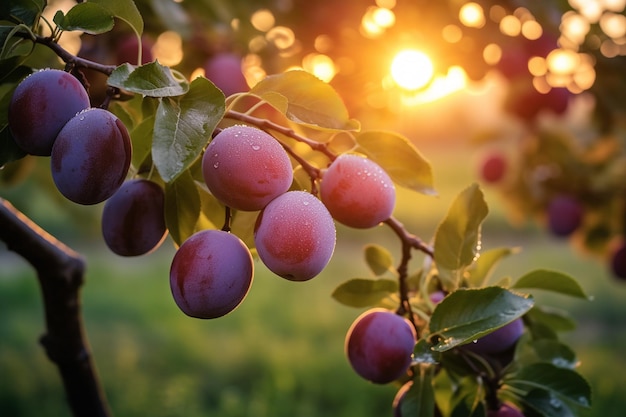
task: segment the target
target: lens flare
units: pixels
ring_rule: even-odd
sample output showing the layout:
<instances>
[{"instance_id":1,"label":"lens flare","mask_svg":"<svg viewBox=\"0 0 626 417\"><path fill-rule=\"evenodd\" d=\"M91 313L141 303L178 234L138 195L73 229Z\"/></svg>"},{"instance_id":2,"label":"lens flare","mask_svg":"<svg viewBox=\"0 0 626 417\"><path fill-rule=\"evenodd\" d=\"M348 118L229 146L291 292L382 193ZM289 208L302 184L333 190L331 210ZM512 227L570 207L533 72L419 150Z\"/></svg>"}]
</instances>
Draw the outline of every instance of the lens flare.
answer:
<instances>
[{"instance_id":1,"label":"lens flare","mask_svg":"<svg viewBox=\"0 0 626 417\"><path fill-rule=\"evenodd\" d=\"M432 61L427 55L420 51L414 50L402 50L394 58L391 65L391 75L395 83L400 87L407 90L416 90L425 86L433 79L434 73L434 67Z\"/></svg>"}]
</instances>

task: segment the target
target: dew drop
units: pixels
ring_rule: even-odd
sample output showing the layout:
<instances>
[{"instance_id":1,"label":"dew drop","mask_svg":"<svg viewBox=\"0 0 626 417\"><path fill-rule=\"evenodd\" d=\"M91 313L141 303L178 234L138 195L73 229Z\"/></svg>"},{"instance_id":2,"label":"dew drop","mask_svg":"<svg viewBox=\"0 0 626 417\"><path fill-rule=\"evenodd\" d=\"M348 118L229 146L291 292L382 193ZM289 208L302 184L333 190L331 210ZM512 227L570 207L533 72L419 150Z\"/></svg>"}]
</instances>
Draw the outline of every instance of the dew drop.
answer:
<instances>
[{"instance_id":1,"label":"dew drop","mask_svg":"<svg viewBox=\"0 0 626 417\"><path fill-rule=\"evenodd\" d=\"M81 116L79 117L80 121L82 121L86 118L83 116Z\"/></svg>"},{"instance_id":2,"label":"dew drop","mask_svg":"<svg viewBox=\"0 0 626 417\"><path fill-rule=\"evenodd\" d=\"M213 165L213 167L217 169L219 166L219 162L215 162Z\"/></svg>"},{"instance_id":3,"label":"dew drop","mask_svg":"<svg viewBox=\"0 0 626 417\"><path fill-rule=\"evenodd\" d=\"M308 206L309 204L309 202L307 201L303 201L303 205Z\"/></svg>"},{"instance_id":4,"label":"dew drop","mask_svg":"<svg viewBox=\"0 0 626 417\"><path fill-rule=\"evenodd\" d=\"M252 145L252 149L255 151L257 151L261 149L261 146L257 145Z\"/></svg>"}]
</instances>

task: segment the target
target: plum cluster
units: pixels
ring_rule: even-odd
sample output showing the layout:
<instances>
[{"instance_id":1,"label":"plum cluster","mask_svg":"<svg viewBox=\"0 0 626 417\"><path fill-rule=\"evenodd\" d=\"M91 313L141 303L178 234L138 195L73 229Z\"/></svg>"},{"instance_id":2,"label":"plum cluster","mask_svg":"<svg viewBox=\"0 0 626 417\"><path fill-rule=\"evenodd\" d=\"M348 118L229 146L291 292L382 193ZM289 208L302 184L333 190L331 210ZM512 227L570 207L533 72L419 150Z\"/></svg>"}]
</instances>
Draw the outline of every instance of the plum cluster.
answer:
<instances>
[{"instance_id":1,"label":"plum cluster","mask_svg":"<svg viewBox=\"0 0 626 417\"><path fill-rule=\"evenodd\" d=\"M395 189L391 179L375 162L359 155L344 154L335 158L326 169L320 170L320 196L298 189L294 184L292 160L282 144L268 133L256 127L245 125L233 125L220 130L207 146L202 157L202 176L209 192L225 206L235 211L258 212L254 226L254 245L259 258L268 269L277 275L291 281L307 281L318 275L326 266L332 257L336 242L335 220L354 228L368 228L376 226L390 217L395 204ZM234 309L242 300L252 281L252 268L240 269L241 264L249 265L249 250L230 253L228 241L238 240L238 247L246 248L237 236L223 231L209 234L200 231L192 236L194 244L183 243L176 255L170 274L170 282L175 301L182 311L193 317L212 318L225 314L217 299ZM220 293L220 278L212 272L230 264L236 271L227 282L242 291L222 292L221 297L215 297L216 292ZM187 267L196 263L205 264L204 268Z\"/></svg>"},{"instance_id":2,"label":"plum cluster","mask_svg":"<svg viewBox=\"0 0 626 417\"><path fill-rule=\"evenodd\" d=\"M67 72L54 69L46 69L35 72L27 77L18 85L13 94L9 106L9 127L16 144L29 154L43 156L50 156L52 177L59 191L68 199L79 204L90 205L99 203L107 199L117 191L125 180L130 165L132 149L129 133L120 120L110 112L99 108L91 108L87 92L77 79Z\"/></svg>"},{"instance_id":3,"label":"plum cluster","mask_svg":"<svg viewBox=\"0 0 626 417\"><path fill-rule=\"evenodd\" d=\"M164 192L159 185L144 179L126 180L131 163L132 147L128 130L116 116L104 109L90 107L89 96L80 82L68 72L55 69L44 69L29 75L18 85L12 96L9 106L9 127L16 144L28 154L42 156L49 156L52 178L59 192L68 199L81 205L93 205L106 201L102 219L102 231L105 242L114 253L124 256L136 256L150 252L161 244L167 233L164 216Z\"/></svg>"},{"instance_id":4,"label":"plum cluster","mask_svg":"<svg viewBox=\"0 0 626 417\"><path fill-rule=\"evenodd\" d=\"M377 384L386 384L396 381L404 381L396 393L392 404L394 417L402 417L402 404L413 383L411 379L405 380L412 363L416 340L415 326L406 318L386 309L375 307L364 312L354 320L346 335L345 350L348 360L355 372L364 379ZM517 318L504 326L472 342L454 348L451 354L476 355L487 361L504 369L513 359L514 351L525 329L523 319ZM523 417L522 413L514 406L506 402L502 402L497 409L488 411L488 417ZM445 293L436 290L430 296L431 303L437 304L445 298Z\"/></svg>"}]
</instances>

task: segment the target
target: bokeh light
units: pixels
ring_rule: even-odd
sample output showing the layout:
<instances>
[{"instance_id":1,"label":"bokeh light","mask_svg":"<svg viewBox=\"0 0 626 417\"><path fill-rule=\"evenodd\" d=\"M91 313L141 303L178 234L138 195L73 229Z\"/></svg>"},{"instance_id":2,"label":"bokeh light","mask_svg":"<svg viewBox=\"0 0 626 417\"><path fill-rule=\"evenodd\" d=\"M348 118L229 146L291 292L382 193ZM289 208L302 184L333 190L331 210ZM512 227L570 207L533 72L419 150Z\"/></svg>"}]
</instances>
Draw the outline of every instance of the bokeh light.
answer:
<instances>
[{"instance_id":1,"label":"bokeh light","mask_svg":"<svg viewBox=\"0 0 626 417\"><path fill-rule=\"evenodd\" d=\"M459 19L461 23L468 27L480 28L484 26L486 21L484 13L482 6L477 3L472 2L468 2L462 6L459 12Z\"/></svg>"},{"instance_id":2,"label":"bokeh light","mask_svg":"<svg viewBox=\"0 0 626 417\"><path fill-rule=\"evenodd\" d=\"M152 51L154 58L164 65L169 66L176 66L183 60L183 50L182 48L183 44L181 36L176 31L167 31L160 34L157 38Z\"/></svg>"},{"instance_id":3,"label":"bokeh light","mask_svg":"<svg viewBox=\"0 0 626 417\"><path fill-rule=\"evenodd\" d=\"M391 75L395 83L402 88L409 90L416 90L425 86L432 80L434 73L434 67L430 58L424 53L420 51L411 49L407 49L399 52L393 59L391 66Z\"/></svg>"}]
</instances>

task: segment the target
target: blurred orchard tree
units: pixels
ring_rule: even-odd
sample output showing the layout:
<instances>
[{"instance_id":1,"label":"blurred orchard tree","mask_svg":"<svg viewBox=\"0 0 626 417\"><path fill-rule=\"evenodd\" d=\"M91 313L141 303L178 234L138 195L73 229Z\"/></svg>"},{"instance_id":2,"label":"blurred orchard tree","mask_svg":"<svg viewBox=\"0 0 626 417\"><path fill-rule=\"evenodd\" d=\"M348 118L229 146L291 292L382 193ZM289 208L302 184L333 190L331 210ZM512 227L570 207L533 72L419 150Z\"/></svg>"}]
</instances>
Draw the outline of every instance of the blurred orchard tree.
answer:
<instances>
[{"instance_id":1,"label":"blurred orchard tree","mask_svg":"<svg viewBox=\"0 0 626 417\"><path fill-rule=\"evenodd\" d=\"M356 318L346 337L346 358L358 374L373 383L402 385L393 403L396 416L574 416L591 404L591 388L576 370L576 354L558 337L573 325L568 315L536 304L531 291L549 291L584 299L588 297L572 277L540 268L517 277L493 277L498 261L516 252L509 248L481 249L481 224L489 212L479 185L470 183L454 200L432 238L425 240L409 232L393 214L397 186L428 195L436 194L430 164L407 136L363 122L376 113L378 121L393 118L400 108L430 101L474 84L498 83L508 88L503 107L510 117L475 140L490 153L482 169L482 180L500 188L514 218L538 217L558 236L569 236L591 251L609 259L616 276L626 276L622 123L626 27L623 1L536 2L266 1L118 1L56 2L8 0L0 6L1 73L0 153L3 187L26 177L33 158L49 157L51 177L59 193L78 205L102 205L102 236L111 251L122 256L140 256L169 240L178 248L170 269L171 296L183 313L199 319L214 319L229 313L245 300L254 275L255 258L277 275L291 281L308 281L323 271L335 249L335 222L361 229L388 226L401 242L400 261L378 243L365 246L365 257L373 277L349 279L332 293L337 302L367 310ZM37 269L46 308L47 334L41 339L50 359L58 365L73 413L78 416L109 415L83 335L79 295L84 269L83 259L2 199L0 207L0 239ZM423 261L414 271L408 263L416 255Z\"/></svg>"}]
</instances>

